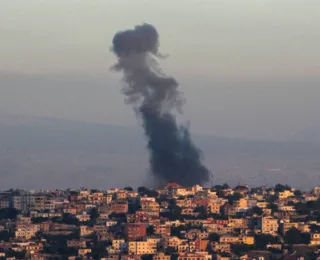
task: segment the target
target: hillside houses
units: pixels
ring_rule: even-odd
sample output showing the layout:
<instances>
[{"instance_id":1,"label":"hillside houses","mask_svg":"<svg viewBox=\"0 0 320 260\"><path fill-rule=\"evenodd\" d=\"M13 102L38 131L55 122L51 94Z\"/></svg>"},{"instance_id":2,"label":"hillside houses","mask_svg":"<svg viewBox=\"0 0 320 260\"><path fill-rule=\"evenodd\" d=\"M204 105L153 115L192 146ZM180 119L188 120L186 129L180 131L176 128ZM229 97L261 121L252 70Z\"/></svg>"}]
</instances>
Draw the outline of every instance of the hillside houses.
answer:
<instances>
[{"instance_id":1,"label":"hillside houses","mask_svg":"<svg viewBox=\"0 0 320 260\"><path fill-rule=\"evenodd\" d=\"M252 189L245 185L239 185L233 189L225 185L218 185L209 188L198 185L191 187L183 187L174 183L169 183L162 188L155 190L141 187L136 191L129 187L122 189L113 189L103 191L80 189L33 192L13 190L1 193L0 200L0 256L9 259L47 259L54 256L69 259L107 259L111 260L136 259L170 260L253 259L265 260L270 259L317 259L320 247L320 187L315 187L311 192L300 192L285 185L278 184L274 187L260 187ZM295 257L293 249L298 246L297 254Z\"/></svg>"}]
</instances>

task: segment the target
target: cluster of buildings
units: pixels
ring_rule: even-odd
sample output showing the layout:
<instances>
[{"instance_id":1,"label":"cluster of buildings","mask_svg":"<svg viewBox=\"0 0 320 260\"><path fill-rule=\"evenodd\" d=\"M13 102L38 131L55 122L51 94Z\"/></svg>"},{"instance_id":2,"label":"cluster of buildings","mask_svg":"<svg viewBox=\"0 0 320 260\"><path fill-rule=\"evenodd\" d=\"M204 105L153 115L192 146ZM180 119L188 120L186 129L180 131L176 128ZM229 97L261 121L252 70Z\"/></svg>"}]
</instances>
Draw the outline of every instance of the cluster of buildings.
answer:
<instances>
[{"instance_id":1,"label":"cluster of buildings","mask_svg":"<svg viewBox=\"0 0 320 260\"><path fill-rule=\"evenodd\" d=\"M320 259L320 187L316 187L310 192L304 192L282 185L249 189L245 184L233 188L223 185L207 188L197 185L190 187L182 187L175 183L169 183L160 189L150 189L141 187L136 191L131 188L104 190L67 190L33 191L11 190L0 193L0 259L97 259L120 260L170 260L255 259L259 260L278 259Z\"/></svg>"}]
</instances>

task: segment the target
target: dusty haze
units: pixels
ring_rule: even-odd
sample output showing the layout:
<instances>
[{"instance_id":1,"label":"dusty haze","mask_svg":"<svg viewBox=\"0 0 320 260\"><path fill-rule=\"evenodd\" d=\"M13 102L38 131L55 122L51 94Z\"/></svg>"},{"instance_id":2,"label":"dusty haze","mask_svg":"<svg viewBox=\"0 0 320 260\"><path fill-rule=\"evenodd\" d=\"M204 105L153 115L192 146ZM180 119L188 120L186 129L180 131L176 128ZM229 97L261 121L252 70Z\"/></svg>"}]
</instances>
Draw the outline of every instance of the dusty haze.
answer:
<instances>
[{"instance_id":1,"label":"dusty haze","mask_svg":"<svg viewBox=\"0 0 320 260\"><path fill-rule=\"evenodd\" d=\"M299 0L210 0L142 1L118 0L114 1L60 0L39 1L35 0L2 0L0 4L0 116L15 115L46 117L128 127L137 130L137 124L132 110L123 104L119 81L120 77L109 72L109 67L115 63L115 57L109 50L114 32L145 22L155 25L161 36L161 49L164 54L169 53L169 58L160 62L165 72L174 75L184 90L188 104L179 120L183 123L190 119L192 133L206 134L207 136L240 137L249 139L279 141L283 140L319 142L320 80L320 59L318 53L320 42L320 2L316 0L303 1ZM47 172L55 164L50 155L45 159L28 155L30 146L19 158L10 148L13 144L8 143L3 153L2 172L15 172L5 184L12 185L22 176L28 179L22 172ZM317 164L310 156L317 155L299 148L305 159L300 175L313 174ZM66 165L61 176L71 172L77 172L76 162L71 159L60 164ZM18 168L26 162L23 156L30 156L32 162L30 168ZM95 163L92 160L80 170L85 175L91 171L83 170ZM43 184L45 180L32 178L31 183ZM132 165L141 159L130 157ZM283 156L290 160L295 157L289 153ZM309 186L313 183L306 179L304 186ZM43 169L39 165L44 161L48 163ZM146 147L142 139L141 148ZM299 177L293 181L299 184ZM269 182L260 179L258 183ZM266 159L261 155L262 164ZM135 172L145 171L144 167ZM88 131L86 138L91 139ZM210 170L215 170L210 163Z\"/></svg>"},{"instance_id":2,"label":"dusty haze","mask_svg":"<svg viewBox=\"0 0 320 260\"><path fill-rule=\"evenodd\" d=\"M318 121L320 88L319 83L320 59L318 53L320 42L320 18L318 14L320 4L318 0L301 1L297 0L252 0L234 1L230 0L166 1L119 0L115 1L57 0L42 1L2 0L0 4L0 31L1 41L0 58L0 113L36 115L123 125L135 125L131 110L123 105L118 82L108 70L116 60L109 50L114 32L144 22L154 24L161 35L162 52L171 54L161 65L166 72L176 77L185 90L186 99L190 105L185 110L186 118L191 119L193 131L231 136L241 136L251 138L276 138L301 129ZM117 111L117 116L102 111Z\"/></svg>"}]
</instances>

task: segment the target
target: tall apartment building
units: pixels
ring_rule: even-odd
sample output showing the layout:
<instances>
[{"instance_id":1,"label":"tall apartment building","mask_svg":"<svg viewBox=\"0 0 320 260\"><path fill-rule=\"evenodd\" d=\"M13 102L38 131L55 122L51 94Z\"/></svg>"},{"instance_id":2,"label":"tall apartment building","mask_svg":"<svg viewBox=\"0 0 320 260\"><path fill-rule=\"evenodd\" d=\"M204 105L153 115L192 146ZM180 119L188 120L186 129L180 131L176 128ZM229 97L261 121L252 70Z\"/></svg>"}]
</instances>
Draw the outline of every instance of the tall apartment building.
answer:
<instances>
[{"instance_id":1,"label":"tall apartment building","mask_svg":"<svg viewBox=\"0 0 320 260\"><path fill-rule=\"evenodd\" d=\"M157 202L149 201L142 201L141 204L141 209L145 211L149 211L158 212L160 211L160 207L158 203Z\"/></svg>"},{"instance_id":2,"label":"tall apartment building","mask_svg":"<svg viewBox=\"0 0 320 260\"><path fill-rule=\"evenodd\" d=\"M112 248L118 252L125 252L127 249L127 244L124 239L113 239L112 242Z\"/></svg>"},{"instance_id":3,"label":"tall apartment building","mask_svg":"<svg viewBox=\"0 0 320 260\"><path fill-rule=\"evenodd\" d=\"M11 207L10 206L10 199L7 197L0 197L0 209L7 208Z\"/></svg>"},{"instance_id":4,"label":"tall apartment building","mask_svg":"<svg viewBox=\"0 0 320 260\"><path fill-rule=\"evenodd\" d=\"M27 212L28 211L34 206L35 202L35 197L33 194L29 193L25 193L17 196L13 196L12 199L12 207L23 212Z\"/></svg>"},{"instance_id":5,"label":"tall apartment building","mask_svg":"<svg viewBox=\"0 0 320 260\"><path fill-rule=\"evenodd\" d=\"M140 239L146 236L147 232L146 231L146 224L140 223L127 223L125 231L126 236L129 241L132 241Z\"/></svg>"},{"instance_id":6,"label":"tall apartment building","mask_svg":"<svg viewBox=\"0 0 320 260\"><path fill-rule=\"evenodd\" d=\"M220 212L221 204L217 203L210 202L207 207L208 211L211 213L220 214Z\"/></svg>"},{"instance_id":7,"label":"tall apartment building","mask_svg":"<svg viewBox=\"0 0 320 260\"><path fill-rule=\"evenodd\" d=\"M237 210L245 208L249 207L248 206L248 200L245 198L240 198L239 200L235 200L233 203L233 205Z\"/></svg>"},{"instance_id":8,"label":"tall apartment building","mask_svg":"<svg viewBox=\"0 0 320 260\"><path fill-rule=\"evenodd\" d=\"M260 231L264 234L277 235L279 226L278 221L278 220L271 217L262 217L258 222L258 228L262 230Z\"/></svg>"},{"instance_id":9,"label":"tall apartment building","mask_svg":"<svg viewBox=\"0 0 320 260\"><path fill-rule=\"evenodd\" d=\"M312 191L313 195L314 195L318 197L320 197L320 186L315 186L317 187L314 187Z\"/></svg>"},{"instance_id":10,"label":"tall apartment building","mask_svg":"<svg viewBox=\"0 0 320 260\"><path fill-rule=\"evenodd\" d=\"M118 202L114 202L111 206L111 212L116 213L127 213L128 211L128 202L126 201L116 201Z\"/></svg>"},{"instance_id":11,"label":"tall apartment building","mask_svg":"<svg viewBox=\"0 0 320 260\"><path fill-rule=\"evenodd\" d=\"M34 198L34 202L33 209L38 210L44 210L45 208L45 206L46 196L42 195L35 195Z\"/></svg>"},{"instance_id":12,"label":"tall apartment building","mask_svg":"<svg viewBox=\"0 0 320 260\"><path fill-rule=\"evenodd\" d=\"M35 236L38 231L40 231L40 225L30 224L25 225L21 224L22 225L17 225L15 233L15 237L18 239L28 240Z\"/></svg>"}]
</instances>

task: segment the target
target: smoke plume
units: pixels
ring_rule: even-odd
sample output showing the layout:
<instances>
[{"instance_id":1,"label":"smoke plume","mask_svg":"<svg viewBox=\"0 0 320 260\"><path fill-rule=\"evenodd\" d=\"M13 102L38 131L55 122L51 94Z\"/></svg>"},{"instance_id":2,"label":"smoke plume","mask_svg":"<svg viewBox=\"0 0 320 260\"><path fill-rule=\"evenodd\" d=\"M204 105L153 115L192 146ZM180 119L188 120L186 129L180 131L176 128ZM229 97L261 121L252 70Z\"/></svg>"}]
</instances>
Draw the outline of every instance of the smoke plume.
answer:
<instances>
[{"instance_id":1,"label":"smoke plume","mask_svg":"<svg viewBox=\"0 0 320 260\"><path fill-rule=\"evenodd\" d=\"M113 67L115 70L122 71L124 75L125 86L122 91L127 97L126 102L132 105L137 113L142 118L145 134L148 140L148 148L150 152L150 170L160 182L172 181L182 185L189 186L206 182L209 178L209 172L206 167L202 165L200 150L193 144L187 127L183 126L178 126L173 111L181 112L181 108L184 101L182 94L178 89L178 83L174 78L166 76L159 68L156 59L164 57L158 52L159 42L159 37L156 29L151 24L142 24L131 30L119 32L113 37L113 52L118 56L118 63Z\"/></svg>"}]
</instances>

